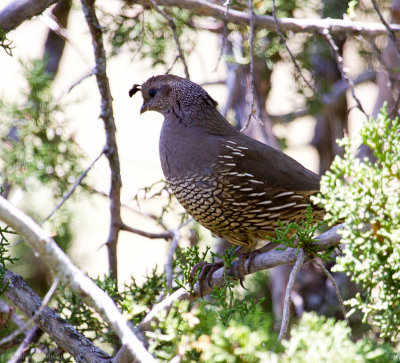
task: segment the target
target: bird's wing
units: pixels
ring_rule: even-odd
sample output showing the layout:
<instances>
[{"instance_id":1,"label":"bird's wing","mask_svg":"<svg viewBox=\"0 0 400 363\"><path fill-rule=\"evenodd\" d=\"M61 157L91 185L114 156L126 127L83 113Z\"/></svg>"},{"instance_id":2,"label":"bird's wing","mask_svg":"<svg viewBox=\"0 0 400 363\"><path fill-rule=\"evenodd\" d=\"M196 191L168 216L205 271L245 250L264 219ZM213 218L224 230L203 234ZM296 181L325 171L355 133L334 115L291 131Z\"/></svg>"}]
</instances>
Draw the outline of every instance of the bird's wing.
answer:
<instances>
[{"instance_id":1,"label":"bird's wing","mask_svg":"<svg viewBox=\"0 0 400 363\"><path fill-rule=\"evenodd\" d=\"M320 177L316 174L309 170L293 159L280 151L240 134L240 138L234 137L227 139L221 139L218 161L225 166L230 168L236 171L240 174L246 173L252 175L252 179L261 182L266 185L277 187L284 190L299 192L310 192L319 190Z\"/></svg>"}]
</instances>

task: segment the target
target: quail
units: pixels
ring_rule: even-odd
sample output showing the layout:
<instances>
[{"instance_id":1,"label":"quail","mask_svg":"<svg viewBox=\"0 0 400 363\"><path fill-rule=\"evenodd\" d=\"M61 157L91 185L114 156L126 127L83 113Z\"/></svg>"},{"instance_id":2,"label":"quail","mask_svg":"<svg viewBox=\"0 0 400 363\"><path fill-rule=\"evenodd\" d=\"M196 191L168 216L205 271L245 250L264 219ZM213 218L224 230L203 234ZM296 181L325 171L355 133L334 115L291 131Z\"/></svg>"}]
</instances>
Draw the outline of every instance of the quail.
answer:
<instances>
[{"instance_id":1,"label":"quail","mask_svg":"<svg viewBox=\"0 0 400 363\"><path fill-rule=\"evenodd\" d=\"M279 220L283 223L298 221L303 218L309 203L310 196L319 192L320 177L282 152L246 136L233 127L218 111L217 104L203 88L187 79L172 75L153 76L141 85L135 84L129 92L130 97L140 90L144 101L140 113L150 110L159 112L165 117L160 136L159 148L162 170L172 192L188 213L198 222L216 235L242 247L241 252L250 252L257 242L274 236ZM239 271L241 283L243 273ZM316 209L315 214L320 212Z\"/></svg>"}]
</instances>

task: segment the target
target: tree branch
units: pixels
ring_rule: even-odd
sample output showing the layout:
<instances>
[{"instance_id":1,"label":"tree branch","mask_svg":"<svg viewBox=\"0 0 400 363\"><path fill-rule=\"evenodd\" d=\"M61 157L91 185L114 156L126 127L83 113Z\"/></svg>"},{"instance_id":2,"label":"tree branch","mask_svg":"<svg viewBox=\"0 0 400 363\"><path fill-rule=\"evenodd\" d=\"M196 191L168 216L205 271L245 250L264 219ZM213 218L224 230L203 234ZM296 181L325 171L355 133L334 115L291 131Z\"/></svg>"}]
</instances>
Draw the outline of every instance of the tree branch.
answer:
<instances>
[{"instance_id":1,"label":"tree branch","mask_svg":"<svg viewBox=\"0 0 400 363\"><path fill-rule=\"evenodd\" d=\"M362 35L368 37L387 34L387 30L384 25L380 23L354 22L350 20L332 19L328 18L324 19L307 19L279 18L277 24L280 30L284 32L290 31L297 32L305 32L320 35L324 29L328 29L331 34ZM250 15L246 12L230 9L226 14L226 8L217 4L204 0L162 0L162 5L167 6L176 6L182 8L191 10L195 15L204 16L210 16L224 21L226 20L235 24L248 26L250 21ZM254 15L253 19L255 28L264 28L270 30L275 31L275 26L273 16L263 15ZM400 32L400 25L390 24L390 27L393 32ZM150 6L150 0L139 0L138 3L146 6Z\"/></svg>"},{"instance_id":2,"label":"tree branch","mask_svg":"<svg viewBox=\"0 0 400 363\"><path fill-rule=\"evenodd\" d=\"M22 22L42 13L43 11L51 5L57 2L57 0L15 0L6 6L0 11L0 28L5 34L12 30L18 27Z\"/></svg>"},{"instance_id":3,"label":"tree branch","mask_svg":"<svg viewBox=\"0 0 400 363\"><path fill-rule=\"evenodd\" d=\"M83 301L96 310L102 317L114 330L121 340L123 344L127 345L133 356L144 362L156 362L150 354L144 347L140 340L128 326L126 320L117 308L111 298L80 270L75 266L69 258L59 247L48 232L44 230L30 218L5 199L0 196L0 219L4 222L24 239L40 256L49 268L58 279L66 284L81 297Z\"/></svg>"},{"instance_id":4,"label":"tree branch","mask_svg":"<svg viewBox=\"0 0 400 363\"><path fill-rule=\"evenodd\" d=\"M269 269L280 265L291 264L295 263L298 258L298 254L297 249L291 248L287 248L284 250L274 250L257 255L252 261L249 270L248 261L247 259L244 264L244 271L245 275L260 271ZM154 306L149 313L138 326L142 330L150 330L152 321L155 321L158 313L163 310L169 310L175 301L180 300L194 299L200 297L200 293L199 282L194 286L194 291L192 295L182 287L176 291L158 304ZM313 244L318 247L318 250L324 250L336 246L340 243L341 236L338 232L344 228L343 224L332 228L315 238ZM204 296L210 293L214 287L220 287L226 284L225 275L225 269L222 267L214 272L210 279L210 286L205 283L202 289ZM237 269L237 260L233 264L232 270ZM232 279L239 280L239 276L231 276Z\"/></svg>"},{"instance_id":5,"label":"tree branch","mask_svg":"<svg viewBox=\"0 0 400 363\"><path fill-rule=\"evenodd\" d=\"M101 110L100 117L103 120L106 134L106 145L105 154L108 159L111 172L110 203L110 229L106 244L108 249L109 268L111 275L116 281L118 286L117 249L118 236L120 231L121 219L120 211L121 209L121 203L120 196L122 184L120 172L120 167L116 137L116 128L113 115L112 98L109 83L106 72L106 58L102 36L102 28L98 21L95 11L94 0L81 0L83 11L92 37L92 41L96 65L95 71L99 92L101 96Z\"/></svg>"},{"instance_id":6,"label":"tree branch","mask_svg":"<svg viewBox=\"0 0 400 363\"><path fill-rule=\"evenodd\" d=\"M36 320L43 310L48 304L55 291L57 287L59 282L57 278L55 278L52 285L51 286L41 304L38 310L34 312L34 314L30 317L29 321L25 323L22 327L20 327L12 332L12 333L0 340L0 346L1 346L11 341L21 333L27 330L32 323Z\"/></svg>"},{"instance_id":7,"label":"tree branch","mask_svg":"<svg viewBox=\"0 0 400 363\"><path fill-rule=\"evenodd\" d=\"M72 325L63 320L58 314L48 307L44 307L37 317L36 324L44 331L53 338L56 343L64 350L69 353L75 358L80 357L80 361L93 362L109 362L110 358L107 354L97 347L88 339L74 329ZM4 295L11 303L24 313L27 317L31 317L37 313L43 305L42 301L38 295L30 289L30 288L22 278L23 277L6 270L2 284L10 283Z\"/></svg>"}]
</instances>

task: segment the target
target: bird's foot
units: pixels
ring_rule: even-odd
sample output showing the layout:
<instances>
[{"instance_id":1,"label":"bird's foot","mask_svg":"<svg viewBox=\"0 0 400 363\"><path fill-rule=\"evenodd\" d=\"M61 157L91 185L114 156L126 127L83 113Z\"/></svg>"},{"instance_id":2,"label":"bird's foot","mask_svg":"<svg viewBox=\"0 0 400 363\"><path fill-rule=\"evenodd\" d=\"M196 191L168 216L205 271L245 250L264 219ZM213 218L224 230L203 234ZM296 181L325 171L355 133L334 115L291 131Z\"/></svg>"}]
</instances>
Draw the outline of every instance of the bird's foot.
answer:
<instances>
[{"instance_id":1,"label":"bird's foot","mask_svg":"<svg viewBox=\"0 0 400 363\"><path fill-rule=\"evenodd\" d=\"M254 258L260 254L267 252L277 247L279 244L271 242L270 242L260 248L253 251L248 252L239 254L239 259L237 268L238 272L239 279L242 286L243 287L242 281L244 280L245 274L245 263L248 259L247 268L247 273L250 273L250 271Z\"/></svg>"},{"instance_id":2,"label":"bird's foot","mask_svg":"<svg viewBox=\"0 0 400 363\"><path fill-rule=\"evenodd\" d=\"M216 262L214 263L210 263L203 261L202 261L193 266L192 270L190 274L190 282L193 282L196 274L200 269L200 273L198 279L200 296L203 297L203 287L204 281L207 281L208 286L211 287L211 278L214 272L224 266L224 265L223 261Z\"/></svg>"}]
</instances>

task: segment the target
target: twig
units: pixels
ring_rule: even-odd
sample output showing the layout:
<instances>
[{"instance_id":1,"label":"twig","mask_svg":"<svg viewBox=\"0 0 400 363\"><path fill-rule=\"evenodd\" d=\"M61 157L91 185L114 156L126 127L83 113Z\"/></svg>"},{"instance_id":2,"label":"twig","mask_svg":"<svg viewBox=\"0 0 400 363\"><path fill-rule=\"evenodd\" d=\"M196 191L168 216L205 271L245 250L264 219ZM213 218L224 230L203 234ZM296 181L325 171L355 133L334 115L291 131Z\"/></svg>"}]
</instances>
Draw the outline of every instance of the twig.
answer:
<instances>
[{"instance_id":1,"label":"twig","mask_svg":"<svg viewBox=\"0 0 400 363\"><path fill-rule=\"evenodd\" d=\"M0 314L4 314L8 316L17 327L21 327L24 325L24 321L20 319L20 318L15 312L12 307L11 307L2 300L0 298Z\"/></svg>"},{"instance_id":2,"label":"twig","mask_svg":"<svg viewBox=\"0 0 400 363\"><path fill-rule=\"evenodd\" d=\"M360 101L357 96L355 92L354 85L353 81L349 78L344 70L343 63L343 59L341 55L339 54L338 47L335 43L328 29L324 29L322 33L323 37L324 36L328 43L332 51L337 63L338 67L343 79L346 81L359 110L367 117L368 120L369 116L368 114L367 114L362 106Z\"/></svg>"},{"instance_id":3,"label":"twig","mask_svg":"<svg viewBox=\"0 0 400 363\"><path fill-rule=\"evenodd\" d=\"M154 214L147 211L144 211L140 209L133 207L127 203L122 201L121 202L121 207L125 208L132 212L149 218L156 222L160 226L165 230L169 230L168 229L162 221L160 221L158 217ZM109 198L109 195L106 193L91 186L85 183L85 187L90 191L94 193L104 197Z\"/></svg>"},{"instance_id":4,"label":"twig","mask_svg":"<svg viewBox=\"0 0 400 363\"><path fill-rule=\"evenodd\" d=\"M260 125L264 125L260 117L258 107L256 111L255 104L255 90L254 67L254 27L254 19L253 21L254 16L252 4L252 0L248 0L248 5L250 16L250 36L249 40L250 46L250 67L251 89L251 99L250 112L247 121L240 131L242 132L246 130L250 123L252 117L255 117L257 121Z\"/></svg>"},{"instance_id":5,"label":"twig","mask_svg":"<svg viewBox=\"0 0 400 363\"><path fill-rule=\"evenodd\" d=\"M147 351L138 337L129 327L126 320L116 306L113 300L79 269L75 266L67 255L60 248L49 233L43 229L31 219L5 199L0 196L0 219L23 238L30 247L38 253L44 262L58 279L66 284L81 297L83 301L97 311L116 333L124 344L128 346L133 356L144 362L156 362L148 351Z\"/></svg>"},{"instance_id":6,"label":"twig","mask_svg":"<svg viewBox=\"0 0 400 363\"><path fill-rule=\"evenodd\" d=\"M89 72L88 72L82 76L69 87L66 93L70 93L72 90L74 88L80 84L82 82L88 78L89 78L95 74L96 73L96 69L94 68Z\"/></svg>"},{"instance_id":7,"label":"twig","mask_svg":"<svg viewBox=\"0 0 400 363\"><path fill-rule=\"evenodd\" d=\"M347 313L339 288L335 280L331 274L326 268L323 264L316 260L311 261L320 268L325 274L331 282L335 290L336 295L339 302L340 307L343 314L344 318L349 326L350 326L349 322L347 318Z\"/></svg>"},{"instance_id":8,"label":"twig","mask_svg":"<svg viewBox=\"0 0 400 363\"><path fill-rule=\"evenodd\" d=\"M34 325L27 333L24 339L12 357L8 361L8 363L17 363L21 361L21 358L32 342L37 334L39 330L38 326Z\"/></svg>"},{"instance_id":9,"label":"twig","mask_svg":"<svg viewBox=\"0 0 400 363\"><path fill-rule=\"evenodd\" d=\"M172 17L162 10L155 1L156 0L150 0L155 10L166 19L173 33L173 36L177 47L178 53L184 67L184 69L185 75L187 79L190 79L189 71L181 45L177 31L176 25Z\"/></svg>"},{"instance_id":10,"label":"twig","mask_svg":"<svg viewBox=\"0 0 400 363\"><path fill-rule=\"evenodd\" d=\"M54 14L47 8L40 17L40 18L44 23L48 27L62 39L66 42L70 44L71 46L77 53L84 63L89 63L89 62L85 54L81 50L79 46L69 37L67 29L63 26L62 26L60 22Z\"/></svg>"},{"instance_id":11,"label":"twig","mask_svg":"<svg viewBox=\"0 0 400 363\"><path fill-rule=\"evenodd\" d=\"M349 87L347 81L340 79L334 83L330 89L330 90L320 96L321 103L324 108L324 110L328 109L336 104L337 99L345 94ZM275 115L269 114L269 116L273 122L285 123L290 122L297 118L306 116L311 114L310 108L305 108L297 111L286 113L287 114ZM359 75L353 80L353 84L356 85L375 80L376 78L376 72L367 70Z\"/></svg>"},{"instance_id":12,"label":"twig","mask_svg":"<svg viewBox=\"0 0 400 363\"><path fill-rule=\"evenodd\" d=\"M111 183L109 195L110 197L110 226L109 233L106 244L108 249L108 256L110 275L117 281L116 286L118 286L117 249L118 236L120 231L121 219L121 202L120 198L122 183L121 179L119 158L116 140L116 128L113 115L112 98L110 87L106 72L106 56L103 44L103 39L102 28L97 18L94 5L95 0L81 0L84 15L91 34L96 66L96 78L99 91L101 98L101 108L100 117L103 121L106 134L106 141L105 154L108 160L111 173Z\"/></svg>"},{"instance_id":13,"label":"twig","mask_svg":"<svg viewBox=\"0 0 400 363\"><path fill-rule=\"evenodd\" d=\"M173 237L171 242L169 248L167 259L165 266L166 278L166 284L168 289L172 289L173 268L173 256L178 245L180 238L180 234L179 229L173 231Z\"/></svg>"},{"instance_id":14,"label":"twig","mask_svg":"<svg viewBox=\"0 0 400 363\"><path fill-rule=\"evenodd\" d=\"M0 340L0 346L10 342L21 333L29 328L31 324L35 322L35 321L42 312L45 307L47 306L57 287L59 282L58 278L56 277L53 282L51 286L45 296L40 307L27 322L21 327L14 331L10 334L4 338Z\"/></svg>"},{"instance_id":15,"label":"twig","mask_svg":"<svg viewBox=\"0 0 400 363\"><path fill-rule=\"evenodd\" d=\"M296 262L290 274L288 283L286 288L286 292L284 302L283 310L281 327L278 339L279 342L284 338L287 332L289 323L290 313L291 294L296 277L298 273L306 258L306 255L302 249L300 249Z\"/></svg>"},{"instance_id":16,"label":"twig","mask_svg":"<svg viewBox=\"0 0 400 363\"><path fill-rule=\"evenodd\" d=\"M397 57L400 61L400 51L397 46L396 41L396 36L394 32L384 18L375 0L371 0L372 3L374 8L378 15L382 23L385 27L387 30L389 37L392 41L395 48L397 55Z\"/></svg>"},{"instance_id":17,"label":"twig","mask_svg":"<svg viewBox=\"0 0 400 363\"><path fill-rule=\"evenodd\" d=\"M167 231L159 233L155 233L143 231L129 226L121 222L120 229L124 231L130 232L145 237L152 239L163 239L167 240L174 237L174 232L170 231Z\"/></svg>"},{"instance_id":18,"label":"twig","mask_svg":"<svg viewBox=\"0 0 400 363\"><path fill-rule=\"evenodd\" d=\"M103 154L104 152L104 148L99 154L86 169L78 178L67 193L64 195L62 199L57 205L49 214L40 224L41 225L46 221L51 218L54 213L65 203L65 201L69 199L76 189L81 183L88 173L93 167Z\"/></svg>"},{"instance_id":19,"label":"twig","mask_svg":"<svg viewBox=\"0 0 400 363\"><path fill-rule=\"evenodd\" d=\"M297 71L300 76L310 89L315 93L317 93L316 89L314 87L305 77L298 63L287 44L286 40L284 36L279 29L278 20L276 13L276 11L275 0L273 0L273 7L272 11L274 20L275 28L276 31L281 40L285 47Z\"/></svg>"},{"instance_id":20,"label":"twig","mask_svg":"<svg viewBox=\"0 0 400 363\"><path fill-rule=\"evenodd\" d=\"M166 70L165 74L169 74L172 70L176 63L180 57L179 54L178 54L173 61L167 70Z\"/></svg>"},{"instance_id":21,"label":"twig","mask_svg":"<svg viewBox=\"0 0 400 363\"><path fill-rule=\"evenodd\" d=\"M222 42L221 49L215 67L213 71L214 72L216 71L224 53L226 52L228 43L228 26L227 28L228 20L228 14L230 6L230 0L226 0L223 5L226 9L224 15L223 25Z\"/></svg>"}]
</instances>

